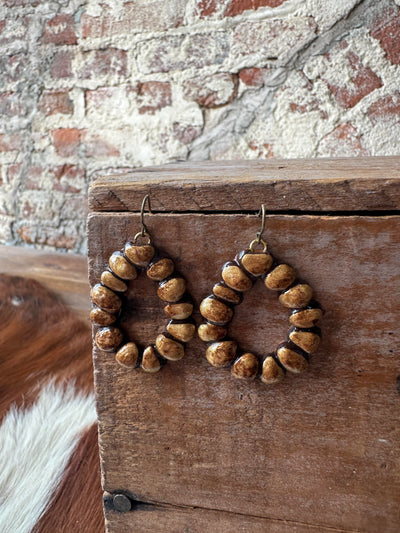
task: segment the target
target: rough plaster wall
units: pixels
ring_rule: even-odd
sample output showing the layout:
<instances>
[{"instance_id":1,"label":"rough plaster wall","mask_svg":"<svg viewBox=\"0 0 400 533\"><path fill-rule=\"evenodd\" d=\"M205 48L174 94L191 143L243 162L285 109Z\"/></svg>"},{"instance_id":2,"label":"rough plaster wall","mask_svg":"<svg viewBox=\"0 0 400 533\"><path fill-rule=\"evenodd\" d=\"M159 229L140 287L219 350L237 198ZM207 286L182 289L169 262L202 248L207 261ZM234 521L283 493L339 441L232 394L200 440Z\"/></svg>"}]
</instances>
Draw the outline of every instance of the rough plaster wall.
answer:
<instances>
[{"instance_id":1,"label":"rough plaster wall","mask_svg":"<svg viewBox=\"0 0 400 533\"><path fill-rule=\"evenodd\" d=\"M0 241L85 252L86 195L89 179L96 172L183 160L380 155L400 154L400 0L133 0L58 0L4 0L0 10L0 156L1 170Z\"/></svg>"}]
</instances>

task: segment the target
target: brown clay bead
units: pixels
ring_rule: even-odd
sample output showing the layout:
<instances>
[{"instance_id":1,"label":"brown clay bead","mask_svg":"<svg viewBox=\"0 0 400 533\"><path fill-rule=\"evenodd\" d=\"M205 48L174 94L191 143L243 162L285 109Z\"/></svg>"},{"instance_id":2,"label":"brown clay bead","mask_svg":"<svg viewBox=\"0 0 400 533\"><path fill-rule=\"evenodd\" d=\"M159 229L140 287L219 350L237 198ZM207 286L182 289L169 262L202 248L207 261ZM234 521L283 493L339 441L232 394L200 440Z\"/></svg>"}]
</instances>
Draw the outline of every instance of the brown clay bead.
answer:
<instances>
[{"instance_id":1,"label":"brown clay bead","mask_svg":"<svg viewBox=\"0 0 400 533\"><path fill-rule=\"evenodd\" d=\"M121 347L117 352L115 357L117 362L121 365L128 368L133 368L137 365L138 359L139 354L137 345L133 342L128 342Z\"/></svg>"},{"instance_id":2,"label":"brown clay bead","mask_svg":"<svg viewBox=\"0 0 400 533\"><path fill-rule=\"evenodd\" d=\"M119 297L113 292L109 289L100 284L96 284L92 289L91 296L93 303L105 311L107 311L110 313L114 313L118 312L121 307L121 301Z\"/></svg>"},{"instance_id":3,"label":"brown clay bead","mask_svg":"<svg viewBox=\"0 0 400 533\"><path fill-rule=\"evenodd\" d=\"M293 329L289 331L289 339L303 350L308 353L314 353L318 349L320 342L320 335L316 332L306 331L298 329Z\"/></svg>"},{"instance_id":4,"label":"brown clay bead","mask_svg":"<svg viewBox=\"0 0 400 533\"><path fill-rule=\"evenodd\" d=\"M233 311L225 304L219 301L213 297L207 297L201 302L200 307L200 312L204 318L214 323L221 324L221 325L226 324L232 319L233 315Z\"/></svg>"},{"instance_id":5,"label":"brown clay bead","mask_svg":"<svg viewBox=\"0 0 400 533\"><path fill-rule=\"evenodd\" d=\"M298 284L291 288L286 291L279 296L280 303L286 307L291 308L301 308L307 306L312 297L313 292L311 287L307 284Z\"/></svg>"},{"instance_id":6,"label":"brown clay bead","mask_svg":"<svg viewBox=\"0 0 400 533\"><path fill-rule=\"evenodd\" d=\"M159 360L153 347L149 346L144 350L141 364L141 368L146 372L151 373L155 373L159 371L161 367L161 364Z\"/></svg>"},{"instance_id":7,"label":"brown clay bead","mask_svg":"<svg viewBox=\"0 0 400 533\"><path fill-rule=\"evenodd\" d=\"M178 320L183 320L187 318L192 314L193 310L193 305L189 302L181 302L177 303L171 303L165 306L164 311L168 317Z\"/></svg>"},{"instance_id":8,"label":"brown clay bead","mask_svg":"<svg viewBox=\"0 0 400 533\"><path fill-rule=\"evenodd\" d=\"M182 297L186 290L186 281L182 278L173 278L161 283L157 291L157 293L160 299L167 302L176 302Z\"/></svg>"},{"instance_id":9,"label":"brown clay bead","mask_svg":"<svg viewBox=\"0 0 400 533\"><path fill-rule=\"evenodd\" d=\"M242 300L242 296L234 291L234 290L221 283L217 283L213 288L213 294L219 298L231 304L236 305L240 304Z\"/></svg>"},{"instance_id":10,"label":"brown clay bead","mask_svg":"<svg viewBox=\"0 0 400 533\"><path fill-rule=\"evenodd\" d=\"M266 277L264 282L267 288L273 290L284 290L291 285L294 281L296 277L294 269L290 266L285 264L280 264L273 269Z\"/></svg>"},{"instance_id":11,"label":"brown clay bead","mask_svg":"<svg viewBox=\"0 0 400 533\"><path fill-rule=\"evenodd\" d=\"M302 328L310 328L316 325L323 315L323 312L321 308L307 308L307 309L296 311L290 315L290 320L291 324L297 327Z\"/></svg>"},{"instance_id":12,"label":"brown clay bead","mask_svg":"<svg viewBox=\"0 0 400 533\"><path fill-rule=\"evenodd\" d=\"M121 252L114 252L109 259L109 265L112 271L119 277L125 280L132 280L137 278L137 272L134 266L128 262Z\"/></svg>"},{"instance_id":13,"label":"brown clay bead","mask_svg":"<svg viewBox=\"0 0 400 533\"><path fill-rule=\"evenodd\" d=\"M146 245L135 245L130 242L126 243L124 251L127 258L135 265L141 267L147 267L153 257L155 253L154 247L148 244Z\"/></svg>"},{"instance_id":14,"label":"brown clay bead","mask_svg":"<svg viewBox=\"0 0 400 533\"><path fill-rule=\"evenodd\" d=\"M272 356L267 356L263 363L261 379L264 383L269 384L274 384L279 382L283 380L285 374L283 369L275 360Z\"/></svg>"},{"instance_id":15,"label":"brown clay bead","mask_svg":"<svg viewBox=\"0 0 400 533\"><path fill-rule=\"evenodd\" d=\"M254 354L250 353L245 353L234 362L231 372L233 377L240 379L250 379L255 378L258 372L259 366L259 362L257 358Z\"/></svg>"},{"instance_id":16,"label":"brown clay bead","mask_svg":"<svg viewBox=\"0 0 400 533\"><path fill-rule=\"evenodd\" d=\"M112 351L116 350L121 343L123 339L123 335L120 329L115 327L103 327L96 332L95 338L95 342L98 347L99 348L104 351Z\"/></svg>"},{"instance_id":17,"label":"brown clay bead","mask_svg":"<svg viewBox=\"0 0 400 533\"><path fill-rule=\"evenodd\" d=\"M101 274L101 280L103 284L112 290L118 292L125 292L128 288L126 284L121 280L115 277L110 271L106 270Z\"/></svg>"},{"instance_id":18,"label":"brown clay bead","mask_svg":"<svg viewBox=\"0 0 400 533\"><path fill-rule=\"evenodd\" d=\"M242 292L249 290L252 286L252 282L250 279L240 267L234 264L228 264L222 269L222 277L224 282L230 287L235 290Z\"/></svg>"},{"instance_id":19,"label":"brown clay bead","mask_svg":"<svg viewBox=\"0 0 400 533\"><path fill-rule=\"evenodd\" d=\"M117 319L116 315L107 312L103 310L96 306L96 307L92 308L90 312L90 319L93 324L101 326L107 326L113 324Z\"/></svg>"},{"instance_id":20,"label":"brown clay bead","mask_svg":"<svg viewBox=\"0 0 400 533\"><path fill-rule=\"evenodd\" d=\"M266 274L270 269L273 263L273 259L271 255L265 252L256 252L252 253L250 252L244 254L241 258L241 264L248 272L254 276L258 276Z\"/></svg>"},{"instance_id":21,"label":"brown clay bead","mask_svg":"<svg viewBox=\"0 0 400 533\"><path fill-rule=\"evenodd\" d=\"M277 355L282 366L287 370L291 372L296 374L301 373L307 368L308 362L306 358L302 355L296 351L290 348L284 344L277 348Z\"/></svg>"},{"instance_id":22,"label":"brown clay bead","mask_svg":"<svg viewBox=\"0 0 400 533\"><path fill-rule=\"evenodd\" d=\"M156 347L159 353L165 358L169 360L175 361L181 359L184 355L184 349L183 345L178 342L171 339L162 334L159 334L156 339Z\"/></svg>"},{"instance_id":23,"label":"brown clay bead","mask_svg":"<svg viewBox=\"0 0 400 533\"><path fill-rule=\"evenodd\" d=\"M196 328L195 324L191 323L178 323L170 322L166 328L167 330L173 337L182 342L189 342L193 337L195 333Z\"/></svg>"},{"instance_id":24,"label":"brown clay bead","mask_svg":"<svg viewBox=\"0 0 400 533\"><path fill-rule=\"evenodd\" d=\"M222 367L228 365L235 357L237 349L237 343L231 340L212 343L207 349L206 354L207 361L212 365L216 367Z\"/></svg>"},{"instance_id":25,"label":"brown clay bead","mask_svg":"<svg viewBox=\"0 0 400 533\"><path fill-rule=\"evenodd\" d=\"M228 332L227 328L220 326L208 323L202 324L198 327L198 334L200 339L205 342L209 342L222 340L226 336Z\"/></svg>"},{"instance_id":26,"label":"brown clay bead","mask_svg":"<svg viewBox=\"0 0 400 533\"><path fill-rule=\"evenodd\" d=\"M169 258L163 258L149 265L147 272L147 276L151 279L155 281L160 281L170 276L173 272L175 267L173 261Z\"/></svg>"}]
</instances>

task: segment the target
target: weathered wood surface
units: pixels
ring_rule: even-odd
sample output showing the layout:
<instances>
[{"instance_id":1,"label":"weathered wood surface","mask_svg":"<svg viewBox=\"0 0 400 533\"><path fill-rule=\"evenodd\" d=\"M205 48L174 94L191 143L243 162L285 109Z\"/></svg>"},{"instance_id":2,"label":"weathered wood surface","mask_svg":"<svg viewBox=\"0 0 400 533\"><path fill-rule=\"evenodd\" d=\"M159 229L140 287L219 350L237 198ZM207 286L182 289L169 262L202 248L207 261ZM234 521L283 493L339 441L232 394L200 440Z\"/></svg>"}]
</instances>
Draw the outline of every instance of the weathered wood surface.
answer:
<instances>
[{"instance_id":1,"label":"weathered wood surface","mask_svg":"<svg viewBox=\"0 0 400 533\"><path fill-rule=\"evenodd\" d=\"M103 176L94 181L90 189L89 204L93 211L137 211L145 194L150 193L154 210L162 212L181 211L254 211L258 206L258 198L265 197L267 211L303 210L312 212L327 210L340 211L391 210L400 209L400 157L371 157L365 158L298 160L265 160L179 163L160 167L151 167L113 176Z\"/></svg>"},{"instance_id":2,"label":"weathered wood surface","mask_svg":"<svg viewBox=\"0 0 400 533\"><path fill-rule=\"evenodd\" d=\"M65 254L48 252L13 246L0 246L0 272L12 275L17 275L30 278L40 282L50 290L56 293L79 317L87 322L90 307L89 288L87 277L87 258L74 254Z\"/></svg>"},{"instance_id":3,"label":"weathered wood surface","mask_svg":"<svg viewBox=\"0 0 400 533\"><path fill-rule=\"evenodd\" d=\"M323 341L308 370L301 376L287 376L284 382L272 389L258 381L246 384L231 378L228 369L213 369L205 359L205 345L197 339L188 343L184 359L168 365L156 376L124 369L115 363L112 355L95 350L94 357L104 490L128 492L135 500L153 504L122 516L107 510L108 533L127 531L219 531L311 531L335 528L341 531L398 532L400 521L400 423L399 362L400 216L370 217L288 216L276 215L267 217L266 236L273 254L295 266L301 278L310 283L327 312L322 323ZM233 214L157 214L146 218L156 246L170 254L186 279L197 306L220 278L222 264L246 247L260 227L256 216ZM278 303L275 295L258 282L238 308L230 330L242 347L265 355L282 340L288 326L288 314ZM109 256L139 230L138 214L92 214L89 219L90 283L96 283ZM150 342L167 322L156 294L156 284L141 276L130 284L121 327L142 344ZM271 520L284 521L269 528Z\"/></svg>"}]
</instances>

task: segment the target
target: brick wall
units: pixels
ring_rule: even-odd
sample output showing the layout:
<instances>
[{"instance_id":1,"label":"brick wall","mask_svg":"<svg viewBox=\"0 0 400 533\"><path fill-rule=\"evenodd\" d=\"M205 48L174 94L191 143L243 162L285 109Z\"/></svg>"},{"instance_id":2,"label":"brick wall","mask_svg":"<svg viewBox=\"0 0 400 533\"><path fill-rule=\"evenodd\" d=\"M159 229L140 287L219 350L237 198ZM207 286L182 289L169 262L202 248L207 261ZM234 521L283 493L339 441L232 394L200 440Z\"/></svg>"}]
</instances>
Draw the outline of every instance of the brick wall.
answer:
<instances>
[{"instance_id":1,"label":"brick wall","mask_svg":"<svg viewBox=\"0 0 400 533\"><path fill-rule=\"evenodd\" d=\"M4 0L0 9L0 160L1 168L0 241L85 252L86 191L92 173L188 159L214 159L383 155L400 154L400 0L87 0L60 0L52 2L37 0Z\"/></svg>"}]
</instances>

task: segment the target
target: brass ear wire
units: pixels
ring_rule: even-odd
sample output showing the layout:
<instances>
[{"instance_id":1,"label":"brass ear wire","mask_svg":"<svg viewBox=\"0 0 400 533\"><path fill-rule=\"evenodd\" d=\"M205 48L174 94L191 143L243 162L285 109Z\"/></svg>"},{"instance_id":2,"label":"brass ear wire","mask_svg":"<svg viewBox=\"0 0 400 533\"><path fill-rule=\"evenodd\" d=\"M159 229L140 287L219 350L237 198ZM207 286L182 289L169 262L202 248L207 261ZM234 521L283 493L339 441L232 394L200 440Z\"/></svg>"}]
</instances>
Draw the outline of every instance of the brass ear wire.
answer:
<instances>
[{"instance_id":1,"label":"brass ear wire","mask_svg":"<svg viewBox=\"0 0 400 533\"><path fill-rule=\"evenodd\" d=\"M141 231L136 234L133 241L135 244L139 237L145 238L146 236L148 240L147 244L150 244L152 241L151 236L146 225L144 221L144 215L145 211L146 203L148 204L148 210L150 214L152 214L150 196L148 193L143 199L141 206L140 218L141 222Z\"/></svg>"},{"instance_id":2,"label":"brass ear wire","mask_svg":"<svg viewBox=\"0 0 400 533\"><path fill-rule=\"evenodd\" d=\"M263 252L267 252L267 243L262 238L263 233L264 233L266 221L265 209L265 205L263 204L262 203L260 211L258 212L258 216L261 216L262 221L261 222L261 227L259 232L257 232L256 237L250 244L249 247L252 252L254 252L257 245L263 245Z\"/></svg>"}]
</instances>

